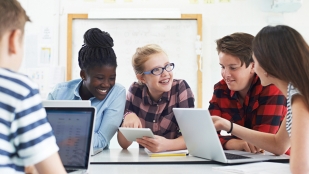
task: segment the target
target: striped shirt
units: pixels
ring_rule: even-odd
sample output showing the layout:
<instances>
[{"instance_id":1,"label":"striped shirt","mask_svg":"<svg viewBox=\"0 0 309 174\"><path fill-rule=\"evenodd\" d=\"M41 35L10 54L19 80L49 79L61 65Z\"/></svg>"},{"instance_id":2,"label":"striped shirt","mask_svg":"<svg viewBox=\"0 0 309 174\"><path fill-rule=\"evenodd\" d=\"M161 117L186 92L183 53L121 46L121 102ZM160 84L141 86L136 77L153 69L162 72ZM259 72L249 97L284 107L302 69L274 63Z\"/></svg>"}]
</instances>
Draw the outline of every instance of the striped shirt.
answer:
<instances>
[{"instance_id":1,"label":"striped shirt","mask_svg":"<svg viewBox=\"0 0 309 174\"><path fill-rule=\"evenodd\" d=\"M291 101L293 96L296 94L300 94L300 92L295 88L294 87L291 83L288 84L287 97L287 108L286 125L286 129L290 137L291 135L292 119L292 108L291 104L292 105Z\"/></svg>"},{"instance_id":2,"label":"striped shirt","mask_svg":"<svg viewBox=\"0 0 309 174\"><path fill-rule=\"evenodd\" d=\"M45 111L42 107L41 100L37 86L27 77L23 75L6 69L0 68L0 173L24 173L24 166L34 165L42 161L54 153L58 151L58 147L50 125L47 121Z\"/></svg>"},{"instance_id":3,"label":"striped shirt","mask_svg":"<svg viewBox=\"0 0 309 174\"><path fill-rule=\"evenodd\" d=\"M153 101L147 92L148 90L146 85L140 85L137 83L133 83L130 88L127 94L127 99L126 103L125 112L134 112L140 119L143 128L150 128L156 136L157 135L162 136L168 139L174 139L181 136L177 122L173 112L172 108L194 108L194 96L189 86L185 80L178 80L174 79L173 81L171 90L163 93L162 97L157 101Z\"/></svg>"}]
</instances>

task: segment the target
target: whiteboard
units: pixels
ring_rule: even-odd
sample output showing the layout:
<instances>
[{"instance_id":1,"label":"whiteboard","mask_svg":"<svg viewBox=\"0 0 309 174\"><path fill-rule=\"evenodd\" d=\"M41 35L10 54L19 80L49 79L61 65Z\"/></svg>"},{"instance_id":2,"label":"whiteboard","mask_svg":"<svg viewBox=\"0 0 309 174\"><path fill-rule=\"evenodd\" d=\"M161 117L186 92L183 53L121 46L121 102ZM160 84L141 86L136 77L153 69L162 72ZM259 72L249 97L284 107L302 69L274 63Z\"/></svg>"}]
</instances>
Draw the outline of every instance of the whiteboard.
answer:
<instances>
[{"instance_id":1,"label":"whiteboard","mask_svg":"<svg viewBox=\"0 0 309 174\"><path fill-rule=\"evenodd\" d=\"M142 19L94 19L74 19L72 23L72 79L80 78L80 69L78 65L78 52L83 44L83 36L86 31L91 28L98 28L109 33L114 41L114 48L117 58L117 64L118 62L116 82L122 84L127 90L134 81L137 81L134 71L131 64L132 57L136 50L136 48L149 44L159 44L167 54L171 62L175 63L174 75L174 79L185 79L191 88L196 98L195 102L197 102L198 92L198 78L197 74L198 66L196 50L195 46L197 39L197 20L168 20L152 19L148 20Z\"/></svg>"}]
</instances>

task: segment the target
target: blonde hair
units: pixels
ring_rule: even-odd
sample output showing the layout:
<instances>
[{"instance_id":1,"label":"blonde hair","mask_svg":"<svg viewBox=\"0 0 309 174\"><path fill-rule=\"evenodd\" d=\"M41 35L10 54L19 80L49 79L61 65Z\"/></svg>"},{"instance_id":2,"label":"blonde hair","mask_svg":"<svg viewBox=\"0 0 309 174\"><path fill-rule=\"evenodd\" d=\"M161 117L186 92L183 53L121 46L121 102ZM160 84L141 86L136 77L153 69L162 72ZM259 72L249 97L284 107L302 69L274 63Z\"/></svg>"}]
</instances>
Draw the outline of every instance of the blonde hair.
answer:
<instances>
[{"instance_id":1,"label":"blonde hair","mask_svg":"<svg viewBox=\"0 0 309 174\"><path fill-rule=\"evenodd\" d=\"M132 64L134 71L136 75L138 74L142 74L144 71L144 63L149 60L150 56L154 54L162 53L166 54L162 48L158 45L154 44L149 44L142 47L139 47L137 48L135 53L132 57Z\"/></svg>"}]
</instances>

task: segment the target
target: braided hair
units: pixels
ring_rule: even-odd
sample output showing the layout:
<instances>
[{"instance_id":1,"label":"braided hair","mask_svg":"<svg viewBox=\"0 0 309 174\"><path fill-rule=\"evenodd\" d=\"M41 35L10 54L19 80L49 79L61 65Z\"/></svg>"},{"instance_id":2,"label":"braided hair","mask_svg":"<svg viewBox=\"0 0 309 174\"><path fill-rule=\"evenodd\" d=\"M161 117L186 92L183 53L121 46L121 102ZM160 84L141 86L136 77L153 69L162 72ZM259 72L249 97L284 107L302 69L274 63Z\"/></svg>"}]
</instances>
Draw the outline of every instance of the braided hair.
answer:
<instances>
[{"instance_id":1,"label":"braided hair","mask_svg":"<svg viewBox=\"0 0 309 174\"><path fill-rule=\"evenodd\" d=\"M109 33L108 33L97 28L92 28L88 30L87 30L84 35L84 43L82 47L79 52L78 57L79 67L83 70L87 70L96 66L102 66L104 65L117 67L116 55L112 47L114 46L113 40Z\"/></svg>"}]
</instances>

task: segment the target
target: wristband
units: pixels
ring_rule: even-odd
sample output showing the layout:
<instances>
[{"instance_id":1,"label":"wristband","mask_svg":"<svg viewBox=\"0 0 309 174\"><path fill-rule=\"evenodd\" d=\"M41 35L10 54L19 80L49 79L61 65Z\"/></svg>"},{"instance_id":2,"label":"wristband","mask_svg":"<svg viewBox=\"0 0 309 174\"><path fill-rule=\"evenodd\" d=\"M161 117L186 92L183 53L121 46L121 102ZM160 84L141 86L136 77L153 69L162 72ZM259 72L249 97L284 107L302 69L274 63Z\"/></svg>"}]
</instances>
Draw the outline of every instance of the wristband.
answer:
<instances>
[{"instance_id":1,"label":"wristband","mask_svg":"<svg viewBox=\"0 0 309 174\"><path fill-rule=\"evenodd\" d=\"M233 123L234 122L230 121L231 125L231 127L229 131L226 133L231 133L233 129Z\"/></svg>"}]
</instances>

